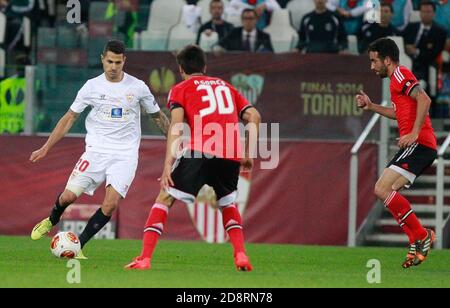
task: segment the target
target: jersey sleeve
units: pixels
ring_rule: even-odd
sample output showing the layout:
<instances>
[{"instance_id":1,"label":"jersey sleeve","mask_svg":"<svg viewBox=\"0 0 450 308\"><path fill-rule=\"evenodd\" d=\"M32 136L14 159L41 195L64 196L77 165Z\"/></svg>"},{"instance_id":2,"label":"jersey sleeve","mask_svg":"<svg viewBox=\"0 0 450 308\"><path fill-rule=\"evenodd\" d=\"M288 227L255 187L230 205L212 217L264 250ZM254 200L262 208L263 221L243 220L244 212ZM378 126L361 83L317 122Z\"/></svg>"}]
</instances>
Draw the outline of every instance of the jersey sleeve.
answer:
<instances>
[{"instance_id":1,"label":"jersey sleeve","mask_svg":"<svg viewBox=\"0 0 450 308\"><path fill-rule=\"evenodd\" d=\"M172 110L176 108L185 108L184 103L183 95L183 91L178 87L174 86L169 93L168 98L167 104L167 108L170 110Z\"/></svg>"},{"instance_id":2,"label":"jersey sleeve","mask_svg":"<svg viewBox=\"0 0 450 308\"><path fill-rule=\"evenodd\" d=\"M90 104L90 85L88 80L79 91L74 101L70 107L71 110L76 113L82 113Z\"/></svg>"},{"instance_id":3,"label":"jersey sleeve","mask_svg":"<svg viewBox=\"0 0 450 308\"><path fill-rule=\"evenodd\" d=\"M233 88L233 89L235 93L235 102L239 118L242 118L243 113L249 108L254 107L248 101L240 92Z\"/></svg>"},{"instance_id":4,"label":"jersey sleeve","mask_svg":"<svg viewBox=\"0 0 450 308\"><path fill-rule=\"evenodd\" d=\"M156 101L153 95L147 85L143 82L142 81L141 90L141 96L139 102L140 104L144 109L146 113L151 114L159 112L160 110L159 106Z\"/></svg>"},{"instance_id":5,"label":"jersey sleeve","mask_svg":"<svg viewBox=\"0 0 450 308\"><path fill-rule=\"evenodd\" d=\"M410 95L412 90L417 86L419 85L419 83L414 75L410 70L405 67L399 67L401 68L395 70L394 73L394 78L396 87L399 92L405 95Z\"/></svg>"}]
</instances>

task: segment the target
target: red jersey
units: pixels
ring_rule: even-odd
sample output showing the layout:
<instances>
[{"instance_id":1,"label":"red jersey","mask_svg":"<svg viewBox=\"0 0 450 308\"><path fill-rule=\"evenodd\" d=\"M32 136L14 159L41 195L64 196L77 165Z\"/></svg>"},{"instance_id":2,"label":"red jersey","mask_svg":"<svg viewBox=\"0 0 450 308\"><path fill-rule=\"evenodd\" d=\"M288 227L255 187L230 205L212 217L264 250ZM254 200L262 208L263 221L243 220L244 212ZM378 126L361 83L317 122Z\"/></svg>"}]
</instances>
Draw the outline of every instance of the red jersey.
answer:
<instances>
[{"instance_id":1,"label":"red jersey","mask_svg":"<svg viewBox=\"0 0 450 308\"><path fill-rule=\"evenodd\" d=\"M195 76L173 87L169 94L168 107L171 110L178 107L183 107L185 114L185 119L191 130L191 137L188 145L188 149L222 158L240 161L243 155L238 125L241 114L252 105L232 86L223 80L206 76Z\"/></svg>"},{"instance_id":2,"label":"red jersey","mask_svg":"<svg viewBox=\"0 0 450 308\"><path fill-rule=\"evenodd\" d=\"M403 66L398 66L390 78L391 82L390 85L391 99L394 107L399 129L400 136L406 135L412 132L416 120L417 110L417 104L416 100L409 96L414 87L418 86L419 82L410 70ZM429 115L427 115L426 119L421 129L417 142L422 145L433 149L437 149L437 141L431 122Z\"/></svg>"}]
</instances>

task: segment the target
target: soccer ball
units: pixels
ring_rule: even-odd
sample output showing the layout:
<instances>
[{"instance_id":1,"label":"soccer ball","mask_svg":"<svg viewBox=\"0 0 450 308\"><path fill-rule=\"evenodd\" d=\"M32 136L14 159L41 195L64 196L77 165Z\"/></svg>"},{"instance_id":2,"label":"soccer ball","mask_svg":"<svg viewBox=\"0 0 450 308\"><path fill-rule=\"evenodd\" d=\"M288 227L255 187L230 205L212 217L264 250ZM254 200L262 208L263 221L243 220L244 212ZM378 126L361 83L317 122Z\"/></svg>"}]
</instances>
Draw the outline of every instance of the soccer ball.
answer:
<instances>
[{"instance_id":1,"label":"soccer ball","mask_svg":"<svg viewBox=\"0 0 450 308\"><path fill-rule=\"evenodd\" d=\"M66 258L71 259L78 255L81 249L80 241L75 233L71 232L60 232L54 236L51 242L50 248L52 253L55 257L62 258Z\"/></svg>"}]
</instances>

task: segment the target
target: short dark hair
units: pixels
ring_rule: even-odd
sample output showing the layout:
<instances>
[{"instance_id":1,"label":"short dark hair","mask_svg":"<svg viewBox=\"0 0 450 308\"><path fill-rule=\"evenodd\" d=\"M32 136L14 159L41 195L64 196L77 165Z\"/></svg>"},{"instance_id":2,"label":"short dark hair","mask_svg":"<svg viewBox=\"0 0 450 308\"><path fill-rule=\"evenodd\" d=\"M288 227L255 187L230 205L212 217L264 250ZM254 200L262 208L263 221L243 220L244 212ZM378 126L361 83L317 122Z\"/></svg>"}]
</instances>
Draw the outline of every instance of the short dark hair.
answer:
<instances>
[{"instance_id":1,"label":"short dark hair","mask_svg":"<svg viewBox=\"0 0 450 308\"><path fill-rule=\"evenodd\" d=\"M255 9L250 8L246 8L242 11L241 15L241 19L245 13L252 12L256 18L258 15Z\"/></svg>"},{"instance_id":2,"label":"short dark hair","mask_svg":"<svg viewBox=\"0 0 450 308\"><path fill-rule=\"evenodd\" d=\"M380 38L370 44L368 51L369 52L378 52L379 57L384 60L387 56L388 57L393 61L397 63L399 62L399 56L400 52L398 47L395 42L391 39L387 38Z\"/></svg>"},{"instance_id":3,"label":"short dark hair","mask_svg":"<svg viewBox=\"0 0 450 308\"><path fill-rule=\"evenodd\" d=\"M204 51L200 47L196 45L189 45L185 47L180 51L179 51L176 57L178 65L180 65L184 72L189 75L196 73L203 73L206 66L206 55Z\"/></svg>"},{"instance_id":4,"label":"short dark hair","mask_svg":"<svg viewBox=\"0 0 450 308\"><path fill-rule=\"evenodd\" d=\"M436 3L432 1L426 0L422 0L419 5L419 11L422 7L422 6L426 5L431 6L433 7L433 11L436 12Z\"/></svg>"},{"instance_id":5,"label":"short dark hair","mask_svg":"<svg viewBox=\"0 0 450 308\"><path fill-rule=\"evenodd\" d=\"M391 13L394 13L394 9L392 4L388 2L382 2L380 6L381 7L389 7L391 11Z\"/></svg>"},{"instance_id":6,"label":"short dark hair","mask_svg":"<svg viewBox=\"0 0 450 308\"><path fill-rule=\"evenodd\" d=\"M210 2L210 6L214 3L219 3L223 4L223 1L221 0L211 0Z\"/></svg>"},{"instance_id":7,"label":"short dark hair","mask_svg":"<svg viewBox=\"0 0 450 308\"><path fill-rule=\"evenodd\" d=\"M125 45L122 41L114 39L113 40L109 40L107 44L105 46L103 51L103 55L107 55L105 54L109 51L112 52L116 54L125 54Z\"/></svg>"}]
</instances>

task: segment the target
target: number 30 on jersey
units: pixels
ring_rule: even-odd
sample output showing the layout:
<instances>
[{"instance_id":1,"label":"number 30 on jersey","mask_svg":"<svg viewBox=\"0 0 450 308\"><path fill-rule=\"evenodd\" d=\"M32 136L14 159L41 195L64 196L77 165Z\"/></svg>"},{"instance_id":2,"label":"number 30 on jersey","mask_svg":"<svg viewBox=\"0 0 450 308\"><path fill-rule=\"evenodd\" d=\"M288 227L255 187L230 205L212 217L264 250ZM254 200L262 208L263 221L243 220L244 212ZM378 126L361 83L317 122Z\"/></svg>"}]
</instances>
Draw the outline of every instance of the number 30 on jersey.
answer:
<instances>
[{"instance_id":1,"label":"number 30 on jersey","mask_svg":"<svg viewBox=\"0 0 450 308\"><path fill-rule=\"evenodd\" d=\"M197 87L197 91L206 91L206 95L202 97L202 101L210 105L200 111L200 115L202 118L208 115L215 113L216 111L220 114L232 114L234 111L234 106L233 99L231 93L230 88L226 86L218 86L213 89L213 87L209 85L201 85Z\"/></svg>"}]
</instances>

